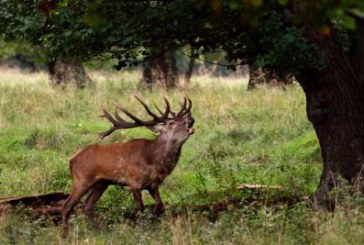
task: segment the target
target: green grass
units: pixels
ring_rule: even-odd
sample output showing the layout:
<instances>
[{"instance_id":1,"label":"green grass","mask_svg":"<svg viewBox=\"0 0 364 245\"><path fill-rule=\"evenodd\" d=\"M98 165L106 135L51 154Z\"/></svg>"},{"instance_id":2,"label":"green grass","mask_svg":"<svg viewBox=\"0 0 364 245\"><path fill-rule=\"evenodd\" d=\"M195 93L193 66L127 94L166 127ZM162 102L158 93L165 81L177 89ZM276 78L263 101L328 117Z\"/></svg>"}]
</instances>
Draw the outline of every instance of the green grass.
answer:
<instances>
[{"instance_id":1,"label":"green grass","mask_svg":"<svg viewBox=\"0 0 364 245\"><path fill-rule=\"evenodd\" d=\"M193 114L196 120L195 133L185 144L179 164L161 187L161 194L169 209L158 221L149 218L150 210L146 209L146 216L136 221L127 217L133 210L133 202L129 191L120 187L110 187L97 205L98 218L103 227L98 230L91 229L83 214L71 217L71 232L67 242L74 244L284 244L362 244L364 240L364 215L362 202L350 200L340 206L335 214L312 212L303 201L292 205L285 201L271 204L269 200L309 196L314 191L318 183L322 167L320 152L316 136L306 117L304 94L299 86L288 87L287 91L263 89L248 92L243 84L228 85L230 81L205 77L194 77L192 87L188 92L177 91L137 91L138 76L134 73L103 74L97 73L91 74L97 83L96 88L79 91L67 90L54 90L47 85L46 74L14 74L6 72L0 76L0 197L22 196L59 191L69 192L71 183L67 161L78 149L97 142L97 134L110 126L107 121L99 117L102 106L112 110L115 102L122 104L141 117L145 114L132 95L137 94L149 102L162 103L162 97L167 95L175 108L186 93L193 101ZM51 219L35 220L24 210L20 208L0 216L0 244L62 244L61 227L53 224ZM152 138L153 134L144 129L121 130L106 139L103 143L126 140L138 137ZM284 190L255 192L235 189L242 183L282 186ZM153 204L152 200L145 192L145 204ZM219 212L215 211L221 204L227 204Z\"/></svg>"}]
</instances>

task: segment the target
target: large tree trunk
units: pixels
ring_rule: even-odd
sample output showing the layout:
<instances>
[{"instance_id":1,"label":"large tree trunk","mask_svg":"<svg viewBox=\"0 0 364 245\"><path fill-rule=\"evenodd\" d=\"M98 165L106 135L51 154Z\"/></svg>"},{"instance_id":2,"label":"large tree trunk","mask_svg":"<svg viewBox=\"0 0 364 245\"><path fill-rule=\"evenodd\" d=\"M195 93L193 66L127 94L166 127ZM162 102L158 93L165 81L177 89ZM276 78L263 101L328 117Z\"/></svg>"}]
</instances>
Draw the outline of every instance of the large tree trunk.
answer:
<instances>
[{"instance_id":1,"label":"large tree trunk","mask_svg":"<svg viewBox=\"0 0 364 245\"><path fill-rule=\"evenodd\" d=\"M359 59L351 59L335 41L332 35L325 36L318 32L314 27L307 25L305 34L308 41L314 43L317 47L316 52L321 59L326 62L327 68L324 70L320 70L313 67L308 67L304 74L298 79L306 95L307 105L307 116L313 125L320 143L324 166L319 185L317 189L311 198L314 209L329 209L333 208L335 203L329 198L329 191L340 183L340 176L349 181L356 190L364 191L364 78L363 80L364 69L359 69L360 64L364 57L364 55ZM358 37L364 37L364 31L358 29ZM361 43L362 48L364 43Z\"/></svg>"},{"instance_id":2,"label":"large tree trunk","mask_svg":"<svg viewBox=\"0 0 364 245\"><path fill-rule=\"evenodd\" d=\"M160 87L165 89L169 89L176 88L178 85L179 81L177 65L175 53L174 51L169 51L159 50L155 51L151 58L146 62L143 73L142 86L144 87L151 88L155 86Z\"/></svg>"},{"instance_id":3,"label":"large tree trunk","mask_svg":"<svg viewBox=\"0 0 364 245\"><path fill-rule=\"evenodd\" d=\"M49 80L51 85L64 88L67 87L73 87L79 89L84 88L92 84L91 78L87 74L81 61L75 58L67 57L54 61L49 64Z\"/></svg>"}]
</instances>

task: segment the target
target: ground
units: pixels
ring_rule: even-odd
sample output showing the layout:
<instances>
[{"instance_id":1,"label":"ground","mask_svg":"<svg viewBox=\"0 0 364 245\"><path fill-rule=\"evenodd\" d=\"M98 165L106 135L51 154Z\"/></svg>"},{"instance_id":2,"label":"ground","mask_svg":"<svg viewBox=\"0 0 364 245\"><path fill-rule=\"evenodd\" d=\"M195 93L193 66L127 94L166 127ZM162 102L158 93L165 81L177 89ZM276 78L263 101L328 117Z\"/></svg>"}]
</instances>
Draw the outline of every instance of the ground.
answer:
<instances>
[{"instance_id":1,"label":"ground","mask_svg":"<svg viewBox=\"0 0 364 245\"><path fill-rule=\"evenodd\" d=\"M253 91L246 91L246 83L238 78L193 77L190 91L137 91L140 74L136 72L107 73L91 72L92 79L97 82L96 87L80 91L68 90L56 90L48 86L46 73L15 73L11 71L2 71L0 77L0 198L58 192L69 192L71 183L68 165L68 161L73 154L87 145L97 143L97 134L108 129L110 123L99 117L102 106L112 111L115 103L121 104L140 116L144 115L133 95L137 94L147 101L162 105L163 96L169 97L175 108L186 93L193 100L193 115L196 119L195 132L184 146L179 164L162 185L161 190L162 199L167 203L167 211L158 219L151 218L149 208L138 221L131 218L134 203L128 190L120 187L110 187L97 205L97 216L102 228L93 230L82 214L72 216L70 236L67 240L72 244L138 244L222 244L362 244L364 240L364 221L363 198L348 197L343 190L336 190L331 194L341 200L335 213L314 212L307 206L305 198L313 193L318 184L322 166L319 146L313 128L306 118L304 93L298 85L288 86L286 90L261 88ZM0 244L37 244L62 243L61 228L52 217L35 217L21 206L4 212L0 219ZM103 144L140 137L153 138L153 134L143 128L130 130L121 130L104 140ZM265 187L258 190L239 189L240 184L258 184L268 186L280 186L279 189ZM154 203L147 193L143 193L147 205Z\"/></svg>"}]
</instances>

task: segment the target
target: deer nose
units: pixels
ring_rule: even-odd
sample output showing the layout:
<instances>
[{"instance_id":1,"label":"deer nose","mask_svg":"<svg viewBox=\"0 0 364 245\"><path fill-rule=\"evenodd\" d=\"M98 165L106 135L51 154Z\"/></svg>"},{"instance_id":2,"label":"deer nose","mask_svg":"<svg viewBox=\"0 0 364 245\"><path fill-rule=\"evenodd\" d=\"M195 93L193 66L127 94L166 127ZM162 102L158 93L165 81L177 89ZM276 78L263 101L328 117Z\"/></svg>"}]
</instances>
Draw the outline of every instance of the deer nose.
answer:
<instances>
[{"instance_id":1,"label":"deer nose","mask_svg":"<svg viewBox=\"0 0 364 245\"><path fill-rule=\"evenodd\" d=\"M193 117L188 117L187 116L186 121L188 128L191 128L193 125L195 121Z\"/></svg>"}]
</instances>

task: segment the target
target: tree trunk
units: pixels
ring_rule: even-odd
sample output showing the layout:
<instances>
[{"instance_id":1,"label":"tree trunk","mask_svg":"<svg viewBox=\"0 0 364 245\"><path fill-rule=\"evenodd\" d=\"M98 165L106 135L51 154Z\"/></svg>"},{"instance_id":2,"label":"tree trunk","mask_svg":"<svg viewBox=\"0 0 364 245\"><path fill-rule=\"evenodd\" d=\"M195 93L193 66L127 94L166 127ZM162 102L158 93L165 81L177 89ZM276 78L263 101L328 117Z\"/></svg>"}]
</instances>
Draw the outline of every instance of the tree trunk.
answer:
<instances>
[{"instance_id":1,"label":"tree trunk","mask_svg":"<svg viewBox=\"0 0 364 245\"><path fill-rule=\"evenodd\" d=\"M91 78L87 74L81 61L75 58L67 57L54 61L49 64L49 79L51 86L64 88L67 87L73 87L78 89L82 89L92 84Z\"/></svg>"},{"instance_id":2,"label":"tree trunk","mask_svg":"<svg viewBox=\"0 0 364 245\"><path fill-rule=\"evenodd\" d=\"M190 58L187 69L185 75L185 87L188 88L189 86L192 75L195 62L195 49L192 45L190 48Z\"/></svg>"},{"instance_id":3,"label":"tree trunk","mask_svg":"<svg viewBox=\"0 0 364 245\"><path fill-rule=\"evenodd\" d=\"M166 89L172 89L177 87L179 81L177 65L175 53L174 51L170 51L158 50L158 52L154 52L153 56L146 62L143 73L143 78L141 82L142 87L152 88L153 86L160 87Z\"/></svg>"},{"instance_id":4,"label":"tree trunk","mask_svg":"<svg viewBox=\"0 0 364 245\"><path fill-rule=\"evenodd\" d=\"M340 183L340 176L349 181L356 190L364 191L364 88L363 69L359 69L359 60L363 60L364 56L359 59L350 59L349 57L335 41L333 35L325 36L318 32L314 27L307 25L305 28L305 34L308 41L316 45L316 51L319 57L328 65L324 71L313 67L308 67L304 74L300 76L298 80L302 86L306 96L307 116L312 123L320 143L324 167L319 186L311 198L314 210L323 209L332 209L335 203L329 198L329 191ZM358 29L358 35L364 36L364 31Z\"/></svg>"}]
</instances>

